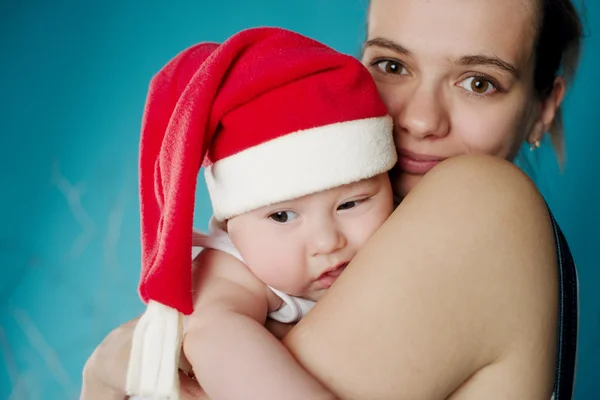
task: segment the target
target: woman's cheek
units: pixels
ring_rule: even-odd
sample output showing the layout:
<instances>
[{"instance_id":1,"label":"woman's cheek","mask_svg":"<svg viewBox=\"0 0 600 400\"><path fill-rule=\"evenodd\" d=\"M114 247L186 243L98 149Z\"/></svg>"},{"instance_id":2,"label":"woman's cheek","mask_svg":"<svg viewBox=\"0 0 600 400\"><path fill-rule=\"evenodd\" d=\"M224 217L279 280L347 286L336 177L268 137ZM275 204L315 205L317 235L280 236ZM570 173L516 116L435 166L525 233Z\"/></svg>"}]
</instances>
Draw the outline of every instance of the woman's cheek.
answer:
<instances>
[{"instance_id":1,"label":"woman's cheek","mask_svg":"<svg viewBox=\"0 0 600 400\"><path fill-rule=\"evenodd\" d=\"M492 108L486 112L472 113L466 113L461 119L460 117L454 118L453 132L462 143L464 149L464 153L471 154L485 154L503 157L507 156L513 146L514 138L518 135L514 128L514 116L501 109Z\"/></svg>"}]
</instances>

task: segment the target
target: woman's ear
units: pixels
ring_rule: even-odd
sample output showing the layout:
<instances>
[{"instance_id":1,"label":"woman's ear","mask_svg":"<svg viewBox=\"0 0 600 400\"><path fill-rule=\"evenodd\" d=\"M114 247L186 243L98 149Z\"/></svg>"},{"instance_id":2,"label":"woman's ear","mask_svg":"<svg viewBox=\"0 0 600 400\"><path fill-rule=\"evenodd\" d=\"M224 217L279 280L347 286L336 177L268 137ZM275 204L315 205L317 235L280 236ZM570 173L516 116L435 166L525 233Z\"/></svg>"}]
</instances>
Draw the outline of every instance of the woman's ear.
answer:
<instances>
[{"instance_id":1,"label":"woman's ear","mask_svg":"<svg viewBox=\"0 0 600 400\"><path fill-rule=\"evenodd\" d=\"M535 143L541 141L541 140L545 133L549 132L564 98L566 90L566 83L563 77L560 76L555 78L551 92L546 98L541 101L539 117L534 126L528 138L528 143Z\"/></svg>"}]
</instances>

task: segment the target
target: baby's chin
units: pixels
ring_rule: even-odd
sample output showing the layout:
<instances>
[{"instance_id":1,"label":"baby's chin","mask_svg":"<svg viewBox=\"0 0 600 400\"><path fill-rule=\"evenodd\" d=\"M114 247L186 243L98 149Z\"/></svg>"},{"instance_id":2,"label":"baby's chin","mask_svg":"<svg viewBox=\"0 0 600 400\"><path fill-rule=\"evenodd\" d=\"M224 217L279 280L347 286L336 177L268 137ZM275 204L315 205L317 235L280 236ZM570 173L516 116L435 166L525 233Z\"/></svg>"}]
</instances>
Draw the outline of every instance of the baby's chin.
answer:
<instances>
[{"instance_id":1,"label":"baby's chin","mask_svg":"<svg viewBox=\"0 0 600 400\"><path fill-rule=\"evenodd\" d=\"M310 287L317 284L309 284L309 286L303 290L292 292L281 290L285 293L287 293L292 296L314 301L316 302L323 298L329 289L320 287L318 288Z\"/></svg>"},{"instance_id":2,"label":"baby's chin","mask_svg":"<svg viewBox=\"0 0 600 400\"><path fill-rule=\"evenodd\" d=\"M328 289L321 289L317 290L311 291L305 295L300 297L317 302L318 301L326 294L327 290Z\"/></svg>"}]
</instances>

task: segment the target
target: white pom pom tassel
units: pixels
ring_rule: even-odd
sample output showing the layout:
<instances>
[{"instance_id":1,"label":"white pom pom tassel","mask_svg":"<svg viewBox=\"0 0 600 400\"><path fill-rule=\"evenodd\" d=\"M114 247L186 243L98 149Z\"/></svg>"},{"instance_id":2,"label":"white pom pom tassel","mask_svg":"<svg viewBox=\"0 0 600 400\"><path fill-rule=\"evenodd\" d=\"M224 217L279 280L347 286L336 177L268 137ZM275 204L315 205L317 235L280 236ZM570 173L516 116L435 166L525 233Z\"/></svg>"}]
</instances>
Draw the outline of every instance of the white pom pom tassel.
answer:
<instances>
[{"instance_id":1,"label":"white pom pom tassel","mask_svg":"<svg viewBox=\"0 0 600 400\"><path fill-rule=\"evenodd\" d=\"M143 396L150 399L179 400L179 377L178 372L179 360L182 344L182 325L183 315L175 309L154 301L150 301L146 311L138 322L134 331L128 369L126 389L129 396Z\"/></svg>"}]
</instances>

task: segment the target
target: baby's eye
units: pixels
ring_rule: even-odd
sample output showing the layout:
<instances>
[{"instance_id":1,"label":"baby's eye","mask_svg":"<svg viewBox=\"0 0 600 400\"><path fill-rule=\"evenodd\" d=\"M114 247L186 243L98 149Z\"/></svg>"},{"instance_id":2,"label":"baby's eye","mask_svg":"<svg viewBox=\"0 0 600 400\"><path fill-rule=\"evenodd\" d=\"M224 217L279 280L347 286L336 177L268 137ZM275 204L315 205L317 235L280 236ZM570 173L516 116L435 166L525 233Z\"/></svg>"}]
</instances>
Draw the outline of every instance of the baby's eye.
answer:
<instances>
[{"instance_id":1,"label":"baby's eye","mask_svg":"<svg viewBox=\"0 0 600 400\"><path fill-rule=\"evenodd\" d=\"M346 202L340 205L337 209L340 210L346 210L351 209L359 205L362 201L358 200L354 200L356 201L352 201Z\"/></svg>"},{"instance_id":2,"label":"baby's eye","mask_svg":"<svg viewBox=\"0 0 600 400\"><path fill-rule=\"evenodd\" d=\"M476 76L472 76L460 82L458 86L459 86L466 90L475 94L481 95L494 93L498 90L494 84L489 80L485 78Z\"/></svg>"},{"instance_id":3,"label":"baby's eye","mask_svg":"<svg viewBox=\"0 0 600 400\"><path fill-rule=\"evenodd\" d=\"M269 215L269 218L279 223L286 223L295 220L298 216L298 214L292 211L279 211Z\"/></svg>"},{"instance_id":4,"label":"baby's eye","mask_svg":"<svg viewBox=\"0 0 600 400\"><path fill-rule=\"evenodd\" d=\"M388 74L403 75L407 74L406 68L398 61L390 60L382 60L375 63L375 66L382 72Z\"/></svg>"}]
</instances>

